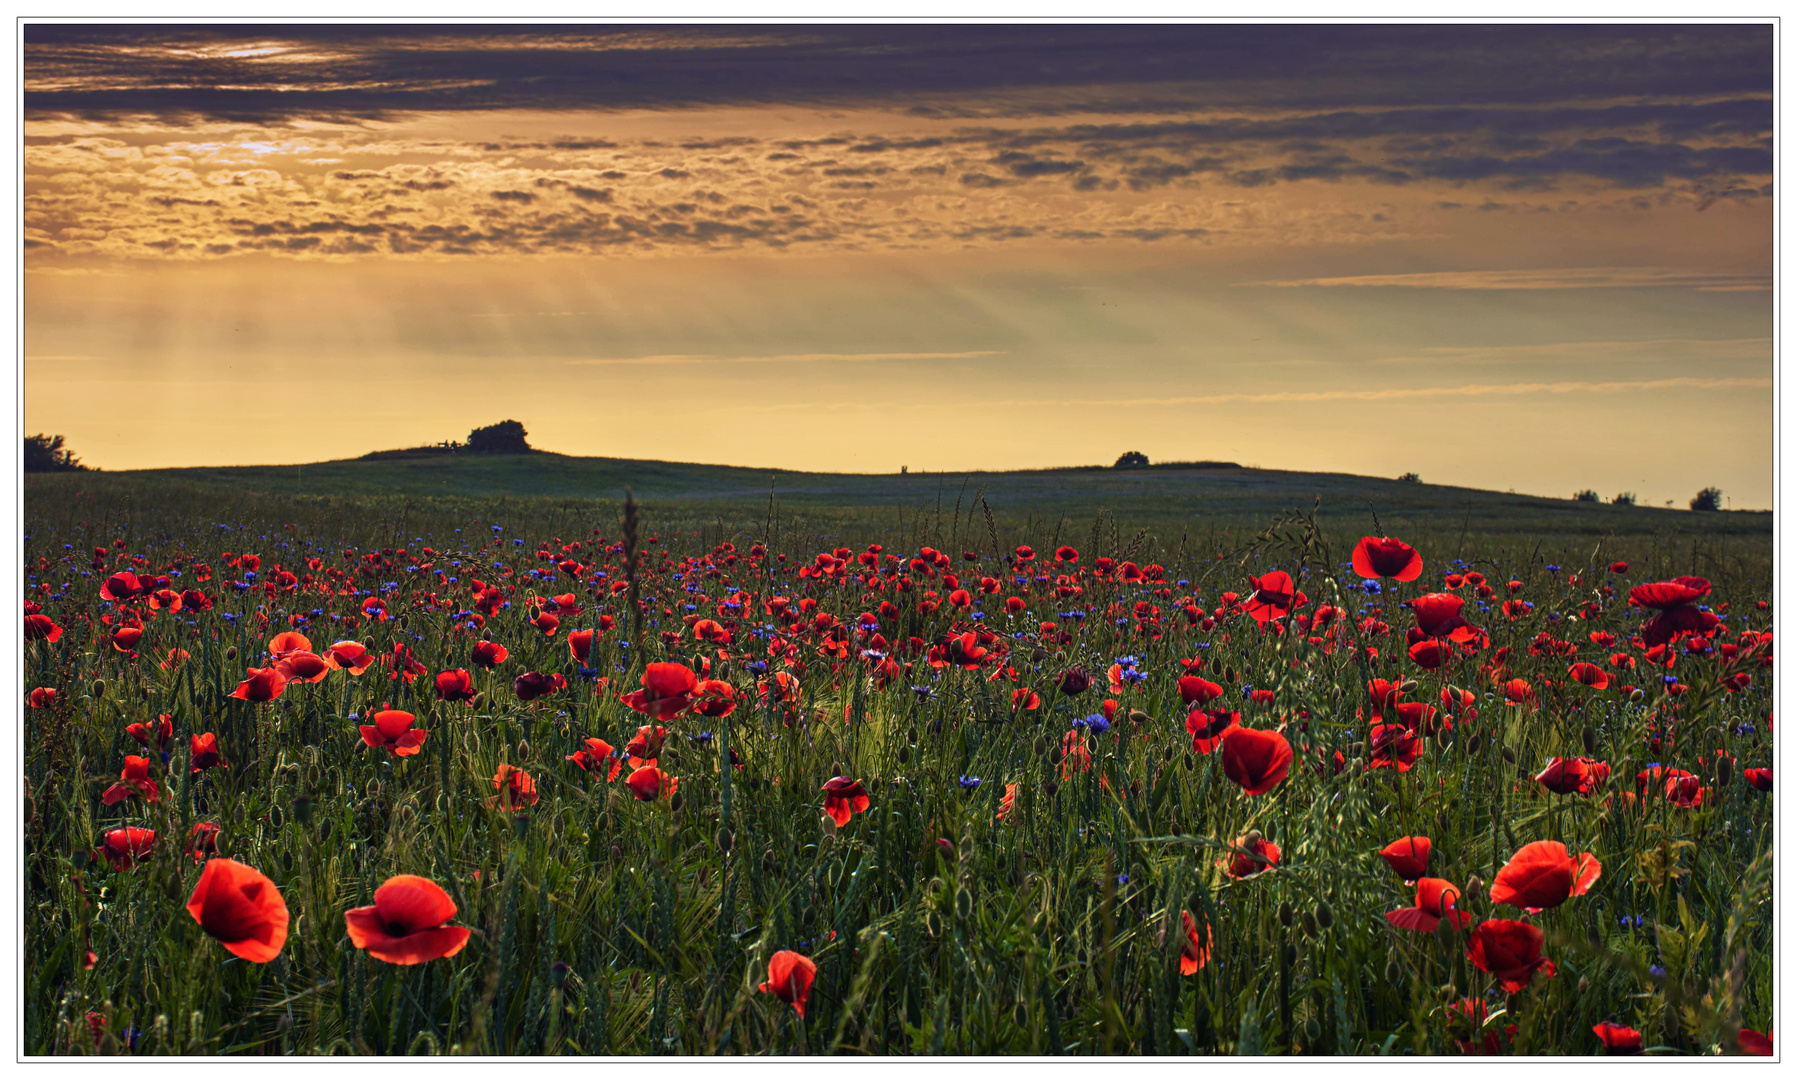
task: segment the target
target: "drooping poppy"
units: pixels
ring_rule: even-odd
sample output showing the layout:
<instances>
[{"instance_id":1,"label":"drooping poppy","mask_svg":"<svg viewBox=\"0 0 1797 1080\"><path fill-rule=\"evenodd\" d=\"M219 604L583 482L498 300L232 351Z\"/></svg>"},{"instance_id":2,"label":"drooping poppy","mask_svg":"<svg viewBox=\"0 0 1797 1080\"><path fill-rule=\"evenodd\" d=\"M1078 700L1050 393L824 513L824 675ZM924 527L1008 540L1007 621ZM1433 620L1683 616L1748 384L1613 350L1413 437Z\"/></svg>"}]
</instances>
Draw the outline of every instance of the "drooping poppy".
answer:
<instances>
[{"instance_id":1,"label":"drooping poppy","mask_svg":"<svg viewBox=\"0 0 1797 1080\"><path fill-rule=\"evenodd\" d=\"M1231 878L1244 879L1256 876L1278 865L1282 852L1278 845L1266 840L1257 832L1251 832L1237 841L1234 851L1226 861L1227 872Z\"/></svg>"},{"instance_id":2,"label":"drooping poppy","mask_svg":"<svg viewBox=\"0 0 1797 1080\"><path fill-rule=\"evenodd\" d=\"M835 822L839 828L848 825L853 813L865 812L870 805L870 799L860 781L840 776L828 780L821 790L825 792L824 810Z\"/></svg>"},{"instance_id":3,"label":"drooping poppy","mask_svg":"<svg viewBox=\"0 0 1797 1080\"><path fill-rule=\"evenodd\" d=\"M1239 727L1240 712L1226 709L1207 709L1200 707L1193 710L1187 717L1186 728L1192 739L1192 751L1199 754L1210 754L1222 745L1222 736Z\"/></svg>"},{"instance_id":4,"label":"drooping poppy","mask_svg":"<svg viewBox=\"0 0 1797 1080\"><path fill-rule=\"evenodd\" d=\"M541 673L528 671L518 675L514 681L514 692L520 701L530 701L566 688L565 677L558 673Z\"/></svg>"},{"instance_id":5,"label":"drooping poppy","mask_svg":"<svg viewBox=\"0 0 1797 1080\"><path fill-rule=\"evenodd\" d=\"M215 767L229 767L218 747L216 733L192 734L190 741L190 774L196 774Z\"/></svg>"},{"instance_id":6,"label":"drooping poppy","mask_svg":"<svg viewBox=\"0 0 1797 1080\"><path fill-rule=\"evenodd\" d=\"M199 925L234 955L253 963L267 963L278 955L286 939L289 925L289 911L277 887L268 877L251 867L227 858L216 858L208 861L186 906Z\"/></svg>"},{"instance_id":7,"label":"drooping poppy","mask_svg":"<svg viewBox=\"0 0 1797 1080\"><path fill-rule=\"evenodd\" d=\"M476 693L470 673L465 669L459 668L438 673L434 679L435 692L439 700L460 702L472 700Z\"/></svg>"},{"instance_id":8,"label":"drooping poppy","mask_svg":"<svg viewBox=\"0 0 1797 1080\"><path fill-rule=\"evenodd\" d=\"M411 725L417 720L414 714L400 710L384 709L372 715L373 725L359 725L360 733L366 745L377 748L387 748L394 757L416 756L428 736L426 731L413 729Z\"/></svg>"},{"instance_id":9,"label":"drooping poppy","mask_svg":"<svg viewBox=\"0 0 1797 1080\"><path fill-rule=\"evenodd\" d=\"M149 758L127 754L120 782L112 785L102 794L102 804L110 806L131 797L141 796L151 803L159 801L160 790L155 781L149 779Z\"/></svg>"},{"instance_id":10,"label":"drooping poppy","mask_svg":"<svg viewBox=\"0 0 1797 1080\"><path fill-rule=\"evenodd\" d=\"M471 662L478 666L489 669L506 660L509 654L504 646L493 642L482 640L477 643L472 651Z\"/></svg>"},{"instance_id":11,"label":"drooping poppy","mask_svg":"<svg viewBox=\"0 0 1797 1080\"><path fill-rule=\"evenodd\" d=\"M1602 868L1595 856L1588 852L1574 858L1561 842L1544 840L1523 845L1496 875L1490 889L1490 899L1493 904L1509 904L1532 912L1557 906L1573 896L1582 895L1600 878Z\"/></svg>"},{"instance_id":12,"label":"drooping poppy","mask_svg":"<svg viewBox=\"0 0 1797 1080\"><path fill-rule=\"evenodd\" d=\"M693 671L680 663L649 663L642 677L642 689L623 696L623 702L634 711L662 720L671 720L686 711L698 686L698 677Z\"/></svg>"},{"instance_id":13,"label":"drooping poppy","mask_svg":"<svg viewBox=\"0 0 1797 1080\"><path fill-rule=\"evenodd\" d=\"M1555 964L1541 953L1546 933L1540 928L1525 922L1509 920L1487 920L1473 930L1469 943L1467 958L1476 968L1495 976L1504 990L1509 993L1521 993L1529 984L1538 970L1551 978L1558 972Z\"/></svg>"},{"instance_id":14,"label":"drooping poppy","mask_svg":"<svg viewBox=\"0 0 1797 1080\"><path fill-rule=\"evenodd\" d=\"M1395 539L1368 536L1361 539L1352 553L1353 570L1363 578L1388 578L1401 582L1413 581L1422 574L1423 564L1420 554L1411 546Z\"/></svg>"},{"instance_id":15,"label":"drooping poppy","mask_svg":"<svg viewBox=\"0 0 1797 1080\"><path fill-rule=\"evenodd\" d=\"M470 928L447 925L458 911L450 895L433 881L416 875L395 875L375 891L373 906L345 910L346 928L352 944L379 960L400 965L412 965L457 955L467 944L471 935Z\"/></svg>"},{"instance_id":16,"label":"drooping poppy","mask_svg":"<svg viewBox=\"0 0 1797 1080\"><path fill-rule=\"evenodd\" d=\"M329 667L348 671L351 675L358 676L367 670L376 660L376 656L360 643L353 641L339 641L325 651L323 658Z\"/></svg>"},{"instance_id":17,"label":"drooping poppy","mask_svg":"<svg viewBox=\"0 0 1797 1080\"><path fill-rule=\"evenodd\" d=\"M1057 684L1061 693L1068 696L1077 696L1084 693L1091 685L1092 679L1083 667L1076 666L1063 671Z\"/></svg>"},{"instance_id":18,"label":"drooping poppy","mask_svg":"<svg viewBox=\"0 0 1797 1080\"><path fill-rule=\"evenodd\" d=\"M1434 933L1442 921L1447 921L1459 929L1465 929L1472 921L1472 915L1456 908L1462 891L1444 879L1423 877L1417 881L1415 900L1412 907L1398 909L1387 913L1387 921L1400 928L1426 933Z\"/></svg>"},{"instance_id":19,"label":"drooping poppy","mask_svg":"<svg viewBox=\"0 0 1797 1080\"><path fill-rule=\"evenodd\" d=\"M1204 941L1200 941L1197 922L1189 911L1181 910L1184 939L1181 944L1180 971L1182 976L1192 975L1207 965L1214 939L1207 921L1205 928Z\"/></svg>"},{"instance_id":20,"label":"drooping poppy","mask_svg":"<svg viewBox=\"0 0 1797 1080\"><path fill-rule=\"evenodd\" d=\"M1607 1056L1623 1056L1638 1055L1643 1052L1643 1038L1640 1031L1626 1026L1606 1021L1595 1025L1592 1029L1602 1042Z\"/></svg>"},{"instance_id":21,"label":"drooping poppy","mask_svg":"<svg viewBox=\"0 0 1797 1080\"><path fill-rule=\"evenodd\" d=\"M137 827L123 827L105 832L102 850L114 871L130 870L150 856L156 837L154 830Z\"/></svg>"},{"instance_id":22,"label":"drooping poppy","mask_svg":"<svg viewBox=\"0 0 1797 1080\"><path fill-rule=\"evenodd\" d=\"M588 738L584 740L586 748L570 755L565 756L565 760L573 761L576 765L585 771L596 775L609 763L609 772L605 778L608 782L616 780L622 767L622 762L611 745L603 740L596 738Z\"/></svg>"},{"instance_id":23,"label":"drooping poppy","mask_svg":"<svg viewBox=\"0 0 1797 1080\"><path fill-rule=\"evenodd\" d=\"M519 810L536 805L540 797L533 780L529 774L509 764L500 763L493 779L493 786L499 793L485 802L489 809L496 806L506 810Z\"/></svg>"},{"instance_id":24,"label":"drooping poppy","mask_svg":"<svg viewBox=\"0 0 1797 1080\"><path fill-rule=\"evenodd\" d=\"M770 958L768 980L758 985L760 991L774 994L779 1000L792 1005L799 1016L803 1019L805 1006L816 975L816 964L807 957L789 950L779 950Z\"/></svg>"},{"instance_id":25,"label":"drooping poppy","mask_svg":"<svg viewBox=\"0 0 1797 1080\"><path fill-rule=\"evenodd\" d=\"M1380 853L1389 866L1402 878L1407 881L1419 880L1427 874L1432 848L1431 838L1424 836L1407 836L1399 839L1386 846Z\"/></svg>"},{"instance_id":26,"label":"drooping poppy","mask_svg":"<svg viewBox=\"0 0 1797 1080\"><path fill-rule=\"evenodd\" d=\"M625 782L635 797L640 801L651 801L663 796L671 798L676 791L678 782L677 778L669 776L653 765L645 765L632 772Z\"/></svg>"},{"instance_id":27,"label":"drooping poppy","mask_svg":"<svg viewBox=\"0 0 1797 1080\"><path fill-rule=\"evenodd\" d=\"M279 696L286 685L287 679L274 667L263 669L249 668L247 678L241 682L230 696L239 699L259 703L271 700Z\"/></svg>"},{"instance_id":28,"label":"drooping poppy","mask_svg":"<svg viewBox=\"0 0 1797 1080\"><path fill-rule=\"evenodd\" d=\"M1288 741L1277 732L1237 727L1222 734L1223 769L1226 776L1251 796L1268 792L1286 779L1293 757L1293 751Z\"/></svg>"}]
</instances>

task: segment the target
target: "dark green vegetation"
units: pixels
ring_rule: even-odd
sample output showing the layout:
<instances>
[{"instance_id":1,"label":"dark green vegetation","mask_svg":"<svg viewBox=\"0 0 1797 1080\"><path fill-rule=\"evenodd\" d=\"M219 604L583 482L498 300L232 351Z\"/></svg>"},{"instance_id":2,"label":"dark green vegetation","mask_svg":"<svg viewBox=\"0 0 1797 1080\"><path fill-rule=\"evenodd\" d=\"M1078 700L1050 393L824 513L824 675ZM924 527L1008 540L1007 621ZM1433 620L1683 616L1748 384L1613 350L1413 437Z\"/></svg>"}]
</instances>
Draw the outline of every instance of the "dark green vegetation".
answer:
<instances>
[{"instance_id":1,"label":"dark green vegetation","mask_svg":"<svg viewBox=\"0 0 1797 1080\"><path fill-rule=\"evenodd\" d=\"M583 1054L1443 1054L1483 1043L1513 1054L1595 1054L1599 1020L1635 1027L1655 1053L1732 1053L1736 1027L1767 1030L1772 1004L1771 798L1744 783L1741 769L1770 765L1770 669L1681 656L1675 698L1655 672L1610 667L1641 620L1624 602L1630 584L1692 573L1711 578L1732 632L1769 627L1770 542L1750 514L1679 514L1281 473L1060 472L960 479L781 476L773 506L753 471L541 458L556 497L473 498L540 475L503 461L308 466L302 495L283 487L292 469L30 478L26 494L26 587L64 633L26 645L25 688L56 688L55 706L24 709L25 1053L119 1051L132 1028L138 1053ZM1467 933L1398 931L1383 917L1415 896L1375 852L1406 834L1434 838L1431 872L1465 889L1463 906L1481 919L1519 919L1484 890L1519 845L1551 838L1602 860L1594 887L1535 918L1559 972L1509 996L1467 960ZM564 760L592 736L622 747L644 721L616 696L637 688L645 659L710 666L743 700L729 717L672 719L659 767L680 779L679 799L647 801ZM281 955L266 965L231 958L184 910L200 868L182 847L195 821L219 823L218 851L272 877L294 918ZM426 875L450 891L474 940L457 956L403 969L370 958L346 939L343 913L397 873ZM1224 688L1246 727L1283 730L1300 754L1283 784L1249 797L1192 745L1177 684L1186 659ZM977 668L935 667L905 640L936 644L975 625L950 605L919 611L923 591L949 592L939 574L880 560L884 583L795 574L819 553L872 543L908 558L933 545L968 585L992 574L1003 588L980 599L995 650ZM1458 557L1529 611L1466 610L1491 646L1431 672L1405 660L1406 598L1439 588ZM383 653L403 644L427 669L416 681L339 670L259 706L228 696L295 617L318 651L346 638ZM1478 713L1421 742L1414 769L1370 769L1367 676L1416 681L1404 700L1438 704L1447 685L1473 690ZM1312 601L1348 608L1327 636L1271 635L1221 597L1273 568L1290 572ZM135 610L146 632L131 654L112 645L98 588L122 568L209 593L211 612ZM789 623L768 611L773 597L810 598L841 623L896 602L877 627L910 670L883 688L811 618ZM1372 499L1383 527L1423 552L1424 577L1370 597L1344 566ZM124 728L164 713L177 734L159 802L99 803L136 745ZM646 500L639 548L644 637L633 640L617 505L570 497L582 476L602 495L627 482ZM396 759L362 744L355 719L389 702L430 734L418 756ZM819 965L805 1017L757 989L774 949L803 951ZM1546 794L1532 779L1550 756L1589 754L1610 763L1612 780L1590 797ZM454 482L462 497L322 496L330 477ZM1162 583L1132 583L1051 564L1055 545L1167 569ZM838 830L820 822L821 784L837 773L863 781L873 804ZM113 871L88 855L124 824L155 829L156 849L135 869ZM1276 869L1238 880L1219 865L1251 829L1284 849ZM541 799L519 815L487 807L500 763L527 770ZM1694 773L1706 794L1688 807L1633 779L1651 761ZM1068 768L1066 733L1107 698L1119 702L1111 731L1087 739L1089 769ZM1484 669L1498 648L1540 694L1534 706L1508 706ZM529 621L529 596L573 592L581 609L548 637ZM1208 964L1181 976L1182 911L1212 928ZM474 577L513 591L476 635L465 629ZM474 670L479 704L436 701L430 676L455 667ZM188 736L213 731L230 767L190 774ZM523 703L511 683L523 671L564 673L569 689ZM588 660L598 685L570 655L567 634L615 618ZM1601 692L1568 681L1573 659L1603 664L1619 681ZM469 661L476 637L506 644L511 657L490 675ZM797 675L798 699L775 701L754 661ZM1324 495L1322 522L1255 512ZM999 556L1027 542L1039 555L1025 586ZM702 644L687 617L730 623L736 641ZM1452 1022L1446 1007L1468 997L1487 1004L1484 1026ZM1126 654L1146 677L1109 692L1106 669ZM1074 664L1097 680L1077 697L1056 688ZM259 553L259 577L247 581L225 554ZM1190 596L1217 619L1207 630L1181 610ZM1038 710L1012 710L1017 685L1040 694ZM362 621L370 591L395 618ZM1574 649L1536 654L1541 633ZM1102 499L1114 515L1070 510Z\"/></svg>"},{"instance_id":2,"label":"dark green vegetation","mask_svg":"<svg viewBox=\"0 0 1797 1080\"><path fill-rule=\"evenodd\" d=\"M65 447L65 437L61 435L49 436L41 433L23 438L22 471L30 473L88 471L88 467L80 464L79 459L73 452Z\"/></svg>"}]
</instances>

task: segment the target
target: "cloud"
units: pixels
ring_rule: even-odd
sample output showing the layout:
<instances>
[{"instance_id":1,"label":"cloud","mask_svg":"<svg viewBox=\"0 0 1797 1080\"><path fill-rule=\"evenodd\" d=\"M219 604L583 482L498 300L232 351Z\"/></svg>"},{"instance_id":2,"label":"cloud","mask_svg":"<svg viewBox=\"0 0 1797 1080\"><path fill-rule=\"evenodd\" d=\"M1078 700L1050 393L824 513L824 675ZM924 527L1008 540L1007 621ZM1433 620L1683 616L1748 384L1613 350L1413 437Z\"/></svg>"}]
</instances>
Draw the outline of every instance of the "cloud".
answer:
<instances>
[{"instance_id":1,"label":"cloud","mask_svg":"<svg viewBox=\"0 0 1797 1080\"><path fill-rule=\"evenodd\" d=\"M567 364L579 366L638 365L781 363L898 361L975 359L1003 354L1003 350L977 350L957 352L804 353L757 356L721 356L709 354L668 354L623 358L601 358L568 360Z\"/></svg>"},{"instance_id":2,"label":"cloud","mask_svg":"<svg viewBox=\"0 0 1797 1080\"><path fill-rule=\"evenodd\" d=\"M1741 291L1770 289L1770 275L1695 272L1661 267L1591 267L1583 268L1523 270L1454 271L1257 281L1236 283L1240 287L1386 287L1467 290L1541 290L1545 289L1677 287L1709 291Z\"/></svg>"},{"instance_id":3,"label":"cloud","mask_svg":"<svg viewBox=\"0 0 1797 1080\"><path fill-rule=\"evenodd\" d=\"M1529 345L1429 347L1420 349L1413 355L1379 358L1376 363L1405 363L1608 362L1613 361L1638 362L1647 359L1686 360L1698 355L1707 360L1731 359L1768 361L1772 358L1773 338L1743 338L1739 339L1652 339L1636 341L1581 341Z\"/></svg>"}]
</instances>

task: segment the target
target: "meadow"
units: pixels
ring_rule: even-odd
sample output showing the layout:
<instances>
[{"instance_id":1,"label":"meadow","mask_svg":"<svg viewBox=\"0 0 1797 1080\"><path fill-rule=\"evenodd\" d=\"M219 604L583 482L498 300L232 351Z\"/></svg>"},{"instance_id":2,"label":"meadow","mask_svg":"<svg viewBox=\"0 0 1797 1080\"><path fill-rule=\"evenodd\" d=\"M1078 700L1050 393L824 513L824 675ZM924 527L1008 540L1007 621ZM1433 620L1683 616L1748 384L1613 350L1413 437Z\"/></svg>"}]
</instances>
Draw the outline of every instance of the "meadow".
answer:
<instances>
[{"instance_id":1,"label":"meadow","mask_svg":"<svg viewBox=\"0 0 1797 1080\"><path fill-rule=\"evenodd\" d=\"M1200 470L1104 477L938 478L808 481L670 474L622 506L599 480L453 479L398 479L412 463L334 463L350 480L238 471L30 476L24 521L24 1052L33 1055L1592 1055L1769 1053L1773 987L1771 515L1704 514Z\"/></svg>"}]
</instances>

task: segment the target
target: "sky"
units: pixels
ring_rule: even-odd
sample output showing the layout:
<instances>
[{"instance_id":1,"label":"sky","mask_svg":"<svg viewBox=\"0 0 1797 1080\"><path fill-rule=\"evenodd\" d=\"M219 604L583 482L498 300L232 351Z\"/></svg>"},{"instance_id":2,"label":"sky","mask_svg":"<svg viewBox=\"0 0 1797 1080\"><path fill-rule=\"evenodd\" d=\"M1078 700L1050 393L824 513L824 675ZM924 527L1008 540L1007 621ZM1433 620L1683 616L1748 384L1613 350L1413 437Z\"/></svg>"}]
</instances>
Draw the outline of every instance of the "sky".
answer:
<instances>
[{"instance_id":1,"label":"sky","mask_svg":"<svg viewBox=\"0 0 1797 1080\"><path fill-rule=\"evenodd\" d=\"M1242 25L136 25L25 23L23 34L24 420L105 469L311 462L439 441L512 417L537 447L564 453L847 472L946 471L1108 463L1130 449L1157 461L1224 460L1268 468L1359 473L1566 497L1586 488L1658 505L1715 485L1734 509L1771 508L1773 492L1773 28L1766 24Z\"/></svg>"}]
</instances>

